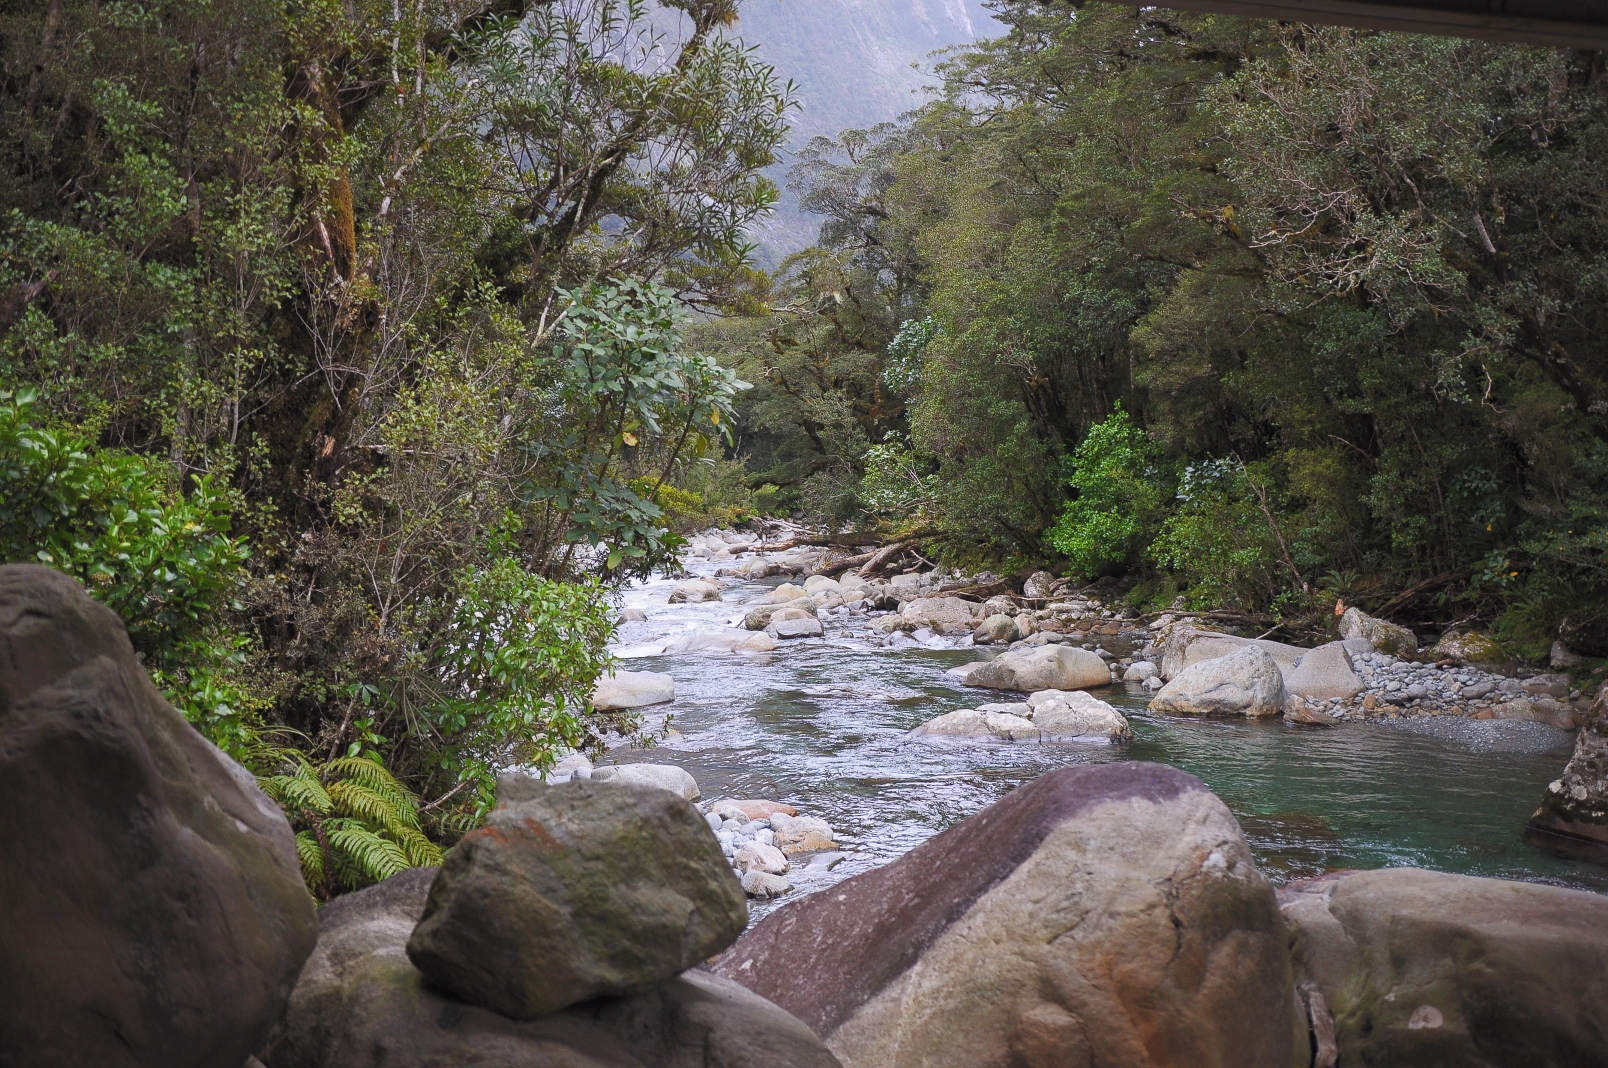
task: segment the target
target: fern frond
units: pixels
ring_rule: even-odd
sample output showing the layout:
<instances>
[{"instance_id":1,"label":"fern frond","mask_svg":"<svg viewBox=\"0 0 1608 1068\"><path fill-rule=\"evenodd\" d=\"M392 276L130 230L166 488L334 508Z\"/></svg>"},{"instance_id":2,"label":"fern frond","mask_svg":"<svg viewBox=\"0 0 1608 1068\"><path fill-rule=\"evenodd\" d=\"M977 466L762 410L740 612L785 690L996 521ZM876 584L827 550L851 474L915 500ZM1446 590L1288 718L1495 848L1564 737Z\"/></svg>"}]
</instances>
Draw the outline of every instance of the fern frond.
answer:
<instances>
[{"instance_id":1,"label":"fern frond","mask_svg":"<svg viewBox=\"0 0 1608 1068\"><path fill-rule=\"evenodd\" d=\"M354 874L361 881L357 884L379 882L411 867L408 856L398 844L381 837L354 819L339 818L326 821L324 831L338 866L344 869L349 881Z\"/></svg>"},{"instance_id":2,"label":"fern frond","mask_svg":"<svg viewBox=\"0 0 1608 1068\"><path fill-rule=\"evenodd\" d=\"M333 800L315 775L310 772L304 774L272 776L258 779L259 784L266 794L289 812L309 810L325 816L333 810Z\"/></svg>"},{"instance_id":3,"label":"fern frond","mask_svg":"<svg viewBox=\"0 0 1608 1068\"><path fill-rule=\"evenodd\" d=\"M307 830L296 833L295 844L305 883L310 887L316 886L323 882L325 871L325 861L324 852L314 832Z\"/></svg>"},{"instance_id":4,"label":"fern frond","mask_svg":"<svg viewBox=\"0 0 1608 1068\"><path fill-rule=\"evenodd\" d=\"M329 784L328 791L340 815L356 817L375 827L382 828L396 836L416 824L417 814L410 808L399 808L394 799L375 792L366 786L349 780L342 780Z\"/></svg>"},{"instance_id":5,"label":"fern frond","mask_svg":"<svg viewBox=\"0 0 1608 1068\"><path fill-rule=\"evenodd\" d=\"M402 833L393 835L407 855L412 865L416 867L433 867L442 865L444 855L439 846L432 842L421 832L412 828L403 828Z\"/></svg>"}]
</instances>

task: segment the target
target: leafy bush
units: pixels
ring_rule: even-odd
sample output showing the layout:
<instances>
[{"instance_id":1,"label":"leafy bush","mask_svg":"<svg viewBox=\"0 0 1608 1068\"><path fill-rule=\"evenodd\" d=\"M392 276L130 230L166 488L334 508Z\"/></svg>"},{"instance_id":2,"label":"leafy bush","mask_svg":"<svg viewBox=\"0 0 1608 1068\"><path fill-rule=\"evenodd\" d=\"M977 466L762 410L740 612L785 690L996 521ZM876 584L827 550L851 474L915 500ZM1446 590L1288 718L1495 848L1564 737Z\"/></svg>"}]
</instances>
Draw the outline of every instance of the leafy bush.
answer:
<instances>
[{"instance_id":1,"label":"leafy bush","mask_svg":"<svg viewBox=\"0 0 1608 1068\"><path fill-rule=\"evenodd\" d=\"M239 678L251 641L228 630L222 622L243 582L248 551L243 541L230 536L230 500L207 476L193 478L188 497L173 488L178 478L168 463L115 450L96 449L75 429L49 426L35 413L33 392L0 393L0 560L46 564L73 576L124 619L132 642L160 689L213 742L236 759L246 761L256 740L254 714L259 702Z\"/></svg>"},{"instance_id":2,"label":"leafy bush","mask_svg":"<svg viewBox=\"0 0 1608 1068\"><path fill-rule=\"evenodd\" d=\"M921 381L922 363L927 346L941 333L941 327L935 318L930 316L920 319L911 319L902 324L887 345L882 378L889 388L900 394L908 394L914 391Z\"/></svg>"},{"instance_id":3,"label":"leafy bush","mask_svg":"<svg viewBox=\"0 0 1608 1068\"><path fill-rule=\"evenodd\" d=\"M936 491L936 476L930 471L931 463L913 449L903 445L897 437L890 436L889 440L868 450L863 460L865 468L858 494L861 504L869 511L886 517L904 519L919 515L932 505Z\"/></svg>"},{"instance_id":4,"label":"leafy bush","mask_svg":"<svg viewBox=\"0 0 1608 1068\"><path fill-rule=\"evenodd\" d=\"M1191 589L1192 606L1213 608L1226 605L1258 606L1268 604L1280 589L1275 541L1252 493L1244 468L1237 462L1224 459L1187 465L1177 493L1178 507L1164 522L1148 553L1155 562L1179 574Z\"/></svg>"},{"instance_id":5,"label":"leafy bush","mask_svg":"<svg viewBox=\"0 0 1608 1068\"><path fill-rule=\"evenodd\" d=\"M1134 562L1154 524L1163 498L1155 447L1119 404L1110 416L1093 426L1074 452L1068 481L1078 495L1068 502L1058 521L1045 534L1050 545L1069 558L1074 573L1089 578L1110 573Z\"/></svg>"}]
</instances>

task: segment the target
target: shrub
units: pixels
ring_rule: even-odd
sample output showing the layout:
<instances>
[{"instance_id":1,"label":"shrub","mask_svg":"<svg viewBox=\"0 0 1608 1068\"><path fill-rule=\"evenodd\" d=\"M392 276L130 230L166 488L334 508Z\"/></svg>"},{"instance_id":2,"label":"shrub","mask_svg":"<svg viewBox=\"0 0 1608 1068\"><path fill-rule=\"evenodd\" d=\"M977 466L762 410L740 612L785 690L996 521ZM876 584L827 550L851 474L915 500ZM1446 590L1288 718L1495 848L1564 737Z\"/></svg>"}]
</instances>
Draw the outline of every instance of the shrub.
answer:
<instances>
[{"instance_id":1,"label":"shrub","mask_svg":"<svg viewBox=\"0 0 1608 1068\"><path fill-rule=\"evenodd\" d=\"M1074 573L1089 578L1112 573L1133 563L1152 529L1163 498L1160 473L1155 462L1155 447L1119 404L1110 416L1093 426L1073 454L1068 482L1078 492L1046 534L1049 545L1067 557Z\"/></svg>"},{"instance_id":2,"label":"shrub","mask_svg":"<svg viewBox=\"0 0 1608 1068\"><path fill-rule=\"evenodd\" d=\"M1177 573L1190 588L1193 607L1215 607L1237 604L1248 607L1270 603L1280 588L1276 548L1271 531L1253 496L1243 467L1233 460L1215 460L1186 466L1177 494L1178 507L1164 522L1148 553L1156 563Z\"/></svg>"}]
</instances>

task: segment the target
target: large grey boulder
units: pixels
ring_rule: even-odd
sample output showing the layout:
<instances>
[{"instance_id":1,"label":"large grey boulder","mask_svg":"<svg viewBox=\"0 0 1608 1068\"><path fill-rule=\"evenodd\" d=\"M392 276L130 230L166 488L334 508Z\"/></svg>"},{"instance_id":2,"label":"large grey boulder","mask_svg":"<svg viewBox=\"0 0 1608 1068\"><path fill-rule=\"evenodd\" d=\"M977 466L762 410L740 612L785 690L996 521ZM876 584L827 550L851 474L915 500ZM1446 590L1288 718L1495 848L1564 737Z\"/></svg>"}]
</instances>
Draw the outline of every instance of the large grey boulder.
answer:
<instances>
[{"instance_id":1,"label":"large grey boulder","mask_svg":"<svg viewBox=\"0 0 1608 1068\"><path fill-rule=\"evenodd\" d=\"M1163 687L1149 703L1153 711L1205 716L1242 716L1256 718L1280 714L1284 702L1283 677L1278 664L1263 649L1248 645L1226 655L1197 663L1183 670Z\"/></svg>"},{"instance_id":2,"label":"large grey boulder","mask_svg":"<svg viewBox=\"0 0 1608 1068\"><path fill-rule=\"evenodd\" d=\"M1344 642L1337 641L1326 644L1304 653L1294 667L1283 671L1283 684L1287 693L1306 698L1329 699L1334 698L1349 699L1364 690L1364 684L1356 672Z\"/></svg>"},{"instance_id":3,"label":"large grey boulder","mask_svg":"<svg viewBox=\"0 0 1608 1068\"><path fill-rule=\"evenodd\" d=\"M1247 638L1196 628L1186 623L1179 623L1169 628L1162 642L1162 653L1159 665L1160 677L1168 682L1193 664L1227 655L1245 648L1257 648L1268 654L1285 671L1293 670L1303 656L1311 650L1269 640Z\"/></svg>"},{"instance_id":4,"label":"large grey boulder","mask_svg":"<svg viewBox=\"0 0 1608 1068\"><path fill-rule=\"evenodd\" d=\"M702 814L686 800L665 790L628 782L603 782L593 779L552 786L505 777L500 784L499 804L482 827L466 835L448 855L432 887L422 920L408 942L408 957L434 984L464 1000L514 1018L530 1019L600 995L618 995L644 990L720 951L741 933L747 918L743 894Z\"/></svg>"},{"instance_id":5,"label":"large grey boulder","mask_svg":"<svg viewBox=\"0 0 1608 1068\"><path fill-rule=\"evenodd\" d=\"M1095 652L1059 644L1052 644L1034 648L1011 650L968 673L963 679L964 685L1030 693L1041 690L1075 690L1110 685L1112 671Z\"/></svg>"},{"instance_id":6,"label":"large grey boulder","mask_svg":"<svg viewBox=\"0 0 1608 1068\"><path fill-rule=\"evenodd\" d=\"M954 634L970 632L975 627L974 607L972 603L956 597L931 597L918 599L907 602L901 612L902 623L909 628L929 627L941 633Z\"/></svg>"},{"instance_id":7,"label":"large grey boulder","mask_svg":"<svg viewBox=\"0 0 1608 1068\"><path fill-rule=\"evenodd\" d=\"M1270 884L1256 869L1239 828L1225 806L1194 777L1164 766L1137 762L1063 769L1047 774L891 863L782 908L745 933L714 968L780 1005L821 1034L847 1068L1057 1068L1077 1065L1104 1068L1292 1068L1308 1064L1308 1037L1298 1011L1284 926Z\"/></svg>"},{"instance_id":8,"label":"large grey boulder","mask_svg":"<svg viewBox=\"0 0 1608 1068\"><path fill-rule=\"evenodd\" d=\"M937 717L915 728L910 734L914 737L944 737L995 738L1006 741L1037 740L1040 735L1039 729L1028 719L1003 709L960 709Z\"/></svg>"},{"instance_id":9,"label":"large grey boulder","mask_svg":"<svg viewBox=\"0 0 1608 1068\"><path fill-rule=\"evenodd\" d=\"M1028 699L1028 717L1047 738L1091 738L1102 737L1113 743L1132 740L1132 731L1126 719L1112 706L1083 691L1046 690L1033 693Z\"/></svg>"},{"instance_id":10,"label":"large grey boulder","mask_svg":"<svg viewBox=\"0 0 1608 1068\"><path fill-rule=\"evenodd\" d=\"M976 626L973 633L975 643L980 645L995 644L1008 644L1020 639L1022 635L1016 619L1004 613L997 613L989 616Z\"/></svg>"},{"instance_id":11,"label":"large grey boulder","mask_svg":"<svg viewBox=\"0 0 1608 1068\"><path fill-rule=\"evenodd\" d=\"M416 869L331 903L322 910L319 942L297 985L283 1027L263 1057L268 1068L725 1068L839 1068L836 1059L802 1023L736 984L695 970L662 981L637 994L586 1002L533 1020L519 1021L456 998L425 980L403 949L423 910L435 869Z\"/></svg>"},{"instance_id":12,"label":"large grey boulder","mask_svg":"<svg viewBox=\"0 0 1608 1068\"><path fill-rule=\"evenodd\" d=\"M591 777L601 782L615 781L624 782L666 790L689 801L696 800L700 795L700 789L694 777L684 769L673 765L638 763L607 765L592 769Z\"/></svg>"},{"instance_id":13,"label":"large grey boulder","mask_svg":"<svg viewBox=\"0 0 1608 1068\"><path fill-rule=\"evenodd\" d=\"M764 632L777 640L787 640L823 636L823 627L815 615L800 612L789 612L785 610L774 615Z\"/></svg>"},{"instance_id":14,"label":"large grey boulder","mask_svg":"<svg viewBox=\"0 0 1608 1068\"><path fill-rule=\"evenodd\" d=\"M240 1068L276 1024L316 935L314 907L300 874L291 830L279 809L260 791L251 775L202 738L155 689L134 654L121 621L69 577L41 566L0 566L0 1004L0 1064L21 1068Z\"/></svg>"},{"instance_id":15,"label":"large grey boulder","mask_svg":"<svg viewBox=\"0 0 1608 1068\"><path fill-rule=\"evenodd\" d=\"M668 642L661 648L664 655L704 652L752 653L773 651L776 647L775 639L763 631L751 633L740 629L724 629L698 632L683 638Z\"/></svg>"},{"instance_id":16,"label":"large grey boulder","mask_svg":"<svg viewBox=\"0 0 1608 1068\"><path fill-rule=\"evenodd\" d=\"M1562 774L1549 784L1529 825L1532 831L1608 845L1608 683L1604 683L1599 689L1576 739L1574 751Z\"/></svg>"},{"instance_id":17,"label":"large grey boulder","mask_svg":"<svg viewBox=\"0 0 1608 1068\"><path fill-rule=\"evenodd\" d=\"M1377 650L1398 656L1410 656L1418 647L1416 636L1408 629L1368 615L1357 608L1351 607L1343 613L1339 626L1340 635L1343 640L1366 640Z\"/></svg>"},{"instance_id":18,"label":"large grey boulder","mask_svg":"<svg viewBox=\"0 0 1608 1068\"><path fill-rule=\"evenodd\" d=\"M817 605L810 597L800 597L776 602L761 602L748 610L744 618L744 628L753 631L765 630L776 613L784 608L790 608L800 610L812 616L817 613Z\"/></svg>"},{"instance_id":19,"label":"large grey boulder","mask_svg":"<svg viewBox=\"0 0 1608 1068\"><path fill-rule=\"evenodd\" d=\"M674 701L675 685L673 677L665 673L616 670L611 674L600 678L593 689L592 704L596 709L605 711L631 709Z\"/></svg>"},{"instance_id":20,"label":"large grey boulder","mask_svg":"<svg viewBox=\"0 0 1608 1068\"><path fill-rule=\"evenodd\" d=\"M1293 932L1292 947L1300 982L1318 992L1315 1034L1331 1029L1339 1064L1405 1068L1445 1065L1497 1068L1522 1065L1608 1065L1608 1001L1603 995L1608 973L1608 897L1556 887L1408 869L1388 869L1326 876L1285 886L1278 895Z\"/></svg>"}]
</instances>

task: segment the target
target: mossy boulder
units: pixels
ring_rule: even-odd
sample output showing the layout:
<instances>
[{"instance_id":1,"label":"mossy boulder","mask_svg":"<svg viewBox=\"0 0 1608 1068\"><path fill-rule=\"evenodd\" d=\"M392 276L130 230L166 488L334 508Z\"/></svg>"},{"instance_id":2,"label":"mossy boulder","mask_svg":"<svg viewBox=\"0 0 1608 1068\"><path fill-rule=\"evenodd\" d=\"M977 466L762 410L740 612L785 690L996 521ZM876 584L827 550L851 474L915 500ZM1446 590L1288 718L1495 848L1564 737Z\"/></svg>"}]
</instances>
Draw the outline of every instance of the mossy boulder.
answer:
<instances>
[{"instance_id":1,"label":"mossy boulder","mask_svg":"<svg viewBox=\"0 0 1608 1068\"><path fill-rule=\"evenodd\" d=\"M500 788L498 808L450 852L432 886L422 919L407 944L409 958L432 982L463 1000L517 1019L532 1019L591 998L643 991L721 951L741 934L747 919L744 893L701 813L676 793L626 781L583 780L552 786L506 776Z\"/></svg>"},{"instance_id":2,"label":"mossy boulder","mask_svg":"<svg viewBox=\"0 0 1608 1068\"><path fill-rule=\"evenodd\" d=\"M1434 647L1433 653L1437 660L1451 660L1461 664L1500 674L1509 675L1516 669L1516 661L1502 646L1486 635L1471 631L1449 633L1441 638Z\"/></svg>"},{"instance_id":3,"label":"mossy boulder","mask_svg":"<svg viewBox=\"0 0 1608 1068\"><path fill-rule=\"evenodd\" d=\"M1409 656L1418 649L1417 637L1408 629L1368 615L1354 607L1347 609L1341 619L1339 630L1342 640L1362 639L1370 642L1376 650L1400 657Z\"/></svg>"}]
</instances>

